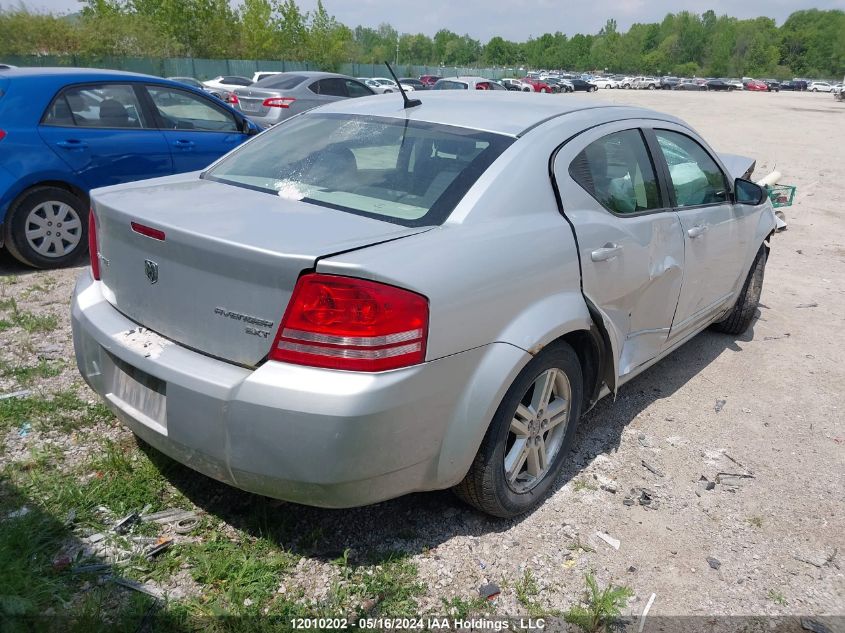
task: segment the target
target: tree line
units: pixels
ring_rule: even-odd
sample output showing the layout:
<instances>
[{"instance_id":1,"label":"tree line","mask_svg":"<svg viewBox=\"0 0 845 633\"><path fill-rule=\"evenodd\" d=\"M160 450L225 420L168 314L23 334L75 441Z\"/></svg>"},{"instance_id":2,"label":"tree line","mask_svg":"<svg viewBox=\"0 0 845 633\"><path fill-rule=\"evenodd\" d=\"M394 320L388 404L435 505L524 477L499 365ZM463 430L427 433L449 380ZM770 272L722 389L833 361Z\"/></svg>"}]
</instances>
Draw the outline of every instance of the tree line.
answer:
<instances>
[{"instance_id":1,"label":"tree line","mask_svg":"<svg viewBox=\"0 0 845 633\"><path fill-rule=\"evenodd\" d=\"M845 70L845 11L809 9L793 12L781 26L767 16L742 20L708 10L701 14L685 11L667 14L660 23L636 23L623 33L610 18L598 33L567 35L559 31L516 43L497 36L484 43L466 34L460 35L444 28L433 35L400 33L389 24L350 27L339 22L319 1L316 10L304 13L294 0L243 0L235 7L227 0L84 0L81 12L69 15L30 12L21 6L0 8L0 55L56 55L270 59L313 62L328 70L347 62L372 63L396 59L403 64L593 70L627 73L671 74L685 76L769 76L783 78L798 76L841 78Z\"/></svg>"}]
</instances>

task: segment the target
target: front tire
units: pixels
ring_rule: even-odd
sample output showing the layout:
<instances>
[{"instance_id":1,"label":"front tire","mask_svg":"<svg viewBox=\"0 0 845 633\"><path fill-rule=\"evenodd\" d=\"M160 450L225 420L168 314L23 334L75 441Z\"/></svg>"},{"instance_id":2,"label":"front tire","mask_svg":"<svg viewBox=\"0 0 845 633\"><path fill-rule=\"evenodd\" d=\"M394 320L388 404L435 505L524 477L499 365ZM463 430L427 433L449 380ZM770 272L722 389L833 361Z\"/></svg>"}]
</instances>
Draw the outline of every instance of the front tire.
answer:
<instances>
[{"instance_id":1,"label":"front tire","mask_svg":"<svg viewBox=\"0 0 845 633\"><path fill-rule=\"evenodd\" d=\"M583 386L582 372L578 356L568 344L561 342L548 347L528 363L518 375L500 404L467 475L453 490L465 502L490 515L506 518L523 514L539 505L551 488L571 447L581 409Z\"/></svg>"},{"instance_id":2,"label":"front tire","mask_svg":"<svg viewBox=\"0 0 845 633\"><path fill-rule=\"evenodd\" d=\"M56 187L44 186L32 189L24 193L11 205L5 224L5 246L13 257L25 265L42 269L63 267L76 263L87 250L88 240L88 217L86 206L80 198L66 190Z\"/></svg>"},{"instance_id":3,"label":"front tire","mask_svg":"<svg viewBox=\"0 0 845 633\"><path fill-rule=\"evenodd\" d=\"M758 306L762 290L767 256L765 247L761 247L757 254L744 284L737 302L724 319L714 324L714 329L727 334L739 335L746 331L751 324Z\"/></svg>"}]
</instances>

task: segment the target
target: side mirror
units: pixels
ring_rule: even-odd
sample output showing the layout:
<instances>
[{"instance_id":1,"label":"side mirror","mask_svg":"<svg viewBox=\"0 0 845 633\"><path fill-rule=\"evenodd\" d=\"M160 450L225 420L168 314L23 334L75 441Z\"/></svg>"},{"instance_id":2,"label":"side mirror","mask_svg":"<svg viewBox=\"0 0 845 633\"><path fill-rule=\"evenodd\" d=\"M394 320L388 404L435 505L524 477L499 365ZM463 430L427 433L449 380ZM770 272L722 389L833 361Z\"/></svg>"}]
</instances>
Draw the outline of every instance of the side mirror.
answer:
<instances>
[{"instance_id":1,"label":"side mirror","mask_svg":"<svg viewBox=\"0 0 845 633\"><path fill-rule=\"evenodd\" d=\"M253 123L248 119L244 118L241 124L241 132L249 136L257 135L260 131L257 125Z\"/></svg>"},{"instance_id":2,"label":"side mirror","mask_svg":"<svg viewBox=\"0 0 845 633\"><path fill-rule=\"evenodd\" d=\"M763 187L753 182L739 178L734 181L735 202L739 204L745 204L755 206L762 204L767 199L767 193Z\"/></svg>"}]
</instances>

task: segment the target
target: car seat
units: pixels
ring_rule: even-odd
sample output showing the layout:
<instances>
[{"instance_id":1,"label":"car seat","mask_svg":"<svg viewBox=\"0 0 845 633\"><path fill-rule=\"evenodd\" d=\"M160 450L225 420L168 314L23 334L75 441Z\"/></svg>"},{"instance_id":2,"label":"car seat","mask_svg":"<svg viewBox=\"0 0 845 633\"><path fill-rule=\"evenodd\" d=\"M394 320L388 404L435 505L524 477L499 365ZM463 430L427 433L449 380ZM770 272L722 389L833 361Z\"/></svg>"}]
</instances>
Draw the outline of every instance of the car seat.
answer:
<instances>
[{"instance_id":1,"label":"car seat","mask_svg":"<svg viewBox=\"0 0 845 633\"><path fill-rule=\"evenodd\" d=\"M130 127L129 122L129 116L126 107L118 101L114 99L105 99L100 103L99 112L99 119L101 127L118 128Z\"/></svg>"}]
</instances>

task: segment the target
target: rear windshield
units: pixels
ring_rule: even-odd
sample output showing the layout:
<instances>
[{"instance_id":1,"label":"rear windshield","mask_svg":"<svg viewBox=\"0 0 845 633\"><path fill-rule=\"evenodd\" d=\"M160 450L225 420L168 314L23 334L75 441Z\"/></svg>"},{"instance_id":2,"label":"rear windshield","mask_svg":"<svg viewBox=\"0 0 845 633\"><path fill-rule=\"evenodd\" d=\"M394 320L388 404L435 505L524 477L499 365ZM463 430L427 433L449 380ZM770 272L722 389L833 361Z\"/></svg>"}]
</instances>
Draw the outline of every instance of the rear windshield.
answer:
<instances>
[{"instance_id":1,"label":"rear windshield","mask_svg":"<svg viewBox=\"0 0 845 633\"><path fill-rule=\"evenodd\" d=\"M296 117L267 131L228 156L202 176L209 179L407 226L441 224L477 179L514 140L507 136L431 123L365 116L355 116L325 113Z\"/></svg>"},{"instance_id":2,"label":"rear windshield","mask_svg":"<svg viewBox=\"0 0 845 633\"><path fill-rule=\"evenodd\" d=\"M297 86L305 80L305 76L297 75L283 74L285 75L272 75L259 80L254 86L256 87L288 90Z\"/></svg>"}]
</instances>

